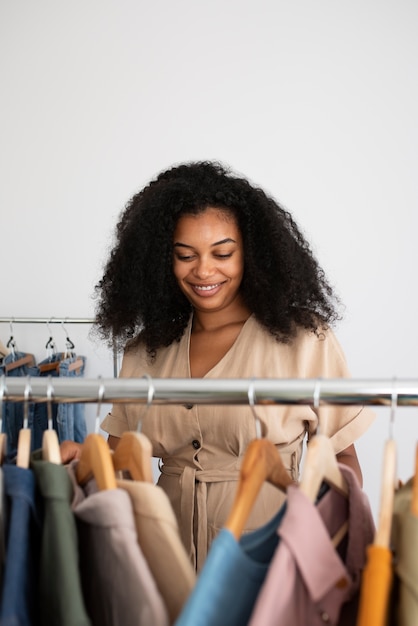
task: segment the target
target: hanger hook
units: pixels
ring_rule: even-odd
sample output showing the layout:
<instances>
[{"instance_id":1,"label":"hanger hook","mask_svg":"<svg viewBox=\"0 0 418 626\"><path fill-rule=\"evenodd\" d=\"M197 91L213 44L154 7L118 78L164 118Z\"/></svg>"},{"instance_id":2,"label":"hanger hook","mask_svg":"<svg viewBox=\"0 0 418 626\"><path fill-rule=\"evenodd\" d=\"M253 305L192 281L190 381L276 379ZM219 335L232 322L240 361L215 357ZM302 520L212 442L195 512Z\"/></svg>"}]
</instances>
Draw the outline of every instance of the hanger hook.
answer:
<instances>
[{"instance_id":1,"label":"hanger hook","mask_svg":"<svg viewBox=\"0 0 418 626\"><path fill-rule=\"evenodd\" d=\"M64 318L66 319L61 321L61 325L66 337L66 348L70 350L74 350L75 346L75 345L69 337L68 331L66 329L64 325L64 320L65 322L67 318Z\"/></svg>"},{"instance_id":2,"label":"hanger hook","mask_svg":"<svg viewBox=\"0 0 418 626\"><path fill-rule=\"evenodd\" d=\"M52 353L54 353L56 348L55 343L49 324L52 320L54 318L50 318L49 321L46 321L46 324L49 335L49 338L45 346L46 349L51 349Z\"/></svg>"},{"instance_id":3,"label":"hanger hook","mask_svg":"<svg viewBox=\"0 0 418 626\"><path fill-rule=\"evenodd\" d=\"M26 429L28 428L29 403L31 395L32 389L30 383L31 377L28 375L26 378L26 383L24 391L24 411L23 424L23 428Z\"/></svg>"},{"instance_id":4,"label":"hanger hook","mask_svg":"<svg viewBox=\"0 0 418 626\"><path fill-rule=\"evenodd\" d=\"M256 439L262 439L262 434L261 421L255 409L256 398L254 386L255 382L255 378L251 378L247 393L249 405L253 415L255 421Z\"/></svg>"},{"instance_id":5,"label":"hanger hook","mask_svg":"<svg viewBox=\"0 0 418 626\"><path fill-rule=\"evenodd\" d=\"M12 357L14 357L17 346L14 336L13 322L14 318L10 318L12 319L9 321L10 331L10 337L6 345L6 347L11 349Z\"/></svg>"},{"instance_id":6,"label":"hanger hook","mask_svg":"<svg viewBox=\"0 0 418 626\"><path fill-rule=\"evenodd\" d=\"M391 440L393 438L394 424L396 411L398 406L398 397L397 382L397 378L393 376L392 387L391 402L391 406L389 426L389 436Z\"/></svg>"},{"instance_id":7,"label":"hanger hook","mask_svg":"<svg viewBox=\"0 0 418 626\"><path fill-rule=\"evenodd\" d=\"M142 377L148 381L147 400L146 408L142 417L138 422L137 428L137 432L140 432L142 427L142 420L147 413L153 402L155 393L155 388L153 380L150 375L146 373Z\"/></svg>"},{"instance_id":8,"label":"hanger hook","mask_svg":"<svg viewBox=\"0 0 418 626\"><path fill-rule=\"evenodd\" d=\"M321 394L321 384L322 380L323 379L320 378L316 379L314 388L313 393L313 403L314 411L316 412L317 416L318 423L317 424L316 434L320 434L320 424L319 413Z\"/></svg>"},{"instance_id":9,"label":"hanger hook","mask_svg":"<svg viewBox=\"0 0 418 626\"><path fill-rule=\"evenodd\" d=\"M52 376L48 374L48 382L46 396L47 394L47 407L48 425L48 429L52 429L53 428L52 405L54 393L54 389L52 383Z\"/></svg>"},{"instance_id":10,"label":"hanger hook","mask_svg":"<svg viewBox=\"0 0 418 626\"><path fill-rule=\"evenodd\" d=\"M99 375L97 379L101 382L100 383L97 396L97 404L96 421L95 432L98 433L100 424L99 418L100 414L101 406L103 402L105 394L105 385L104 383L101 375Z\"/></svg>"}]
</instances>

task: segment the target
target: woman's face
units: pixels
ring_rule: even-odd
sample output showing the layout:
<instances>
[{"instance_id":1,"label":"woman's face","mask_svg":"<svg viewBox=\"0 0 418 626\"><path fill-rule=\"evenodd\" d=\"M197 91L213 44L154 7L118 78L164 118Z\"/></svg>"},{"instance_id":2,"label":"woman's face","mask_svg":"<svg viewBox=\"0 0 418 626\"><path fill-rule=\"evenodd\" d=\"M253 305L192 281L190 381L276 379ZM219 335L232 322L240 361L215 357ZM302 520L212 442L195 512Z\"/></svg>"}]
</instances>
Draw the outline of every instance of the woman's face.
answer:
<instances>
[{"instance_id":1,"label":"woman's face","mask_svg":"<svg viewBox=\"0 0 418 626\"><path fill-rule=\"evenodd\" d=\"M244 258L242 237L234 216L228 212L221 209L211 207L197 215L185 215L180 218L174 231L173 248L173 271L180 288L195 309L201 311L220 311L241 301L239 292L244 270Z\"/></svg>"}]
</instances>

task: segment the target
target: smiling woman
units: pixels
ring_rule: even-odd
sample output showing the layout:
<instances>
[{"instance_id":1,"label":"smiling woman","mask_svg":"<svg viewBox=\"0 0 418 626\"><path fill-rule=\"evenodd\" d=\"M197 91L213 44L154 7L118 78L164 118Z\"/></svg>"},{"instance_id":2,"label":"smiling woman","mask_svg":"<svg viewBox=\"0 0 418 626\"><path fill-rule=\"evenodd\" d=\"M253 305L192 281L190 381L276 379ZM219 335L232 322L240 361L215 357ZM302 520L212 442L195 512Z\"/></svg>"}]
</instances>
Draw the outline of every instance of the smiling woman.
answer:
<instances>
[{"instance_id":1,"label":"smiling woman","mask_svg":"<svg viewBox=\"0 0 418 626\"><path fill-rule=\"evenodd\" d=\"M226 378L316 378L349 376L344 356L330 325L338 318L334 293L291 215L263 191L216 163L200 162L177 166L165 171L131 199L117 226L117 239L98 287L97 328L105 339L125 345L121 377ZM213 539L224 526L234 498L242 460L256 429L251 407L229 406L152 406L116 404L101 426L109 435L109 445L115 449L122 434L142 423L142 432L151 440L154 456L163 459L158 483L169 497L180 527L182 540L195 567L200 571ZM277 447L290 478L298 480L304 438L317 430L319 416L316 406L261 406L258 410L266 435ZM338 459L353 468L361 482L361 474L353 442L366 430L373 417L369 410L339 406L325 408L327 431ZM275 515L286 495L265 482L244 530L257 528Z\"/></svg>"}]
</instances>

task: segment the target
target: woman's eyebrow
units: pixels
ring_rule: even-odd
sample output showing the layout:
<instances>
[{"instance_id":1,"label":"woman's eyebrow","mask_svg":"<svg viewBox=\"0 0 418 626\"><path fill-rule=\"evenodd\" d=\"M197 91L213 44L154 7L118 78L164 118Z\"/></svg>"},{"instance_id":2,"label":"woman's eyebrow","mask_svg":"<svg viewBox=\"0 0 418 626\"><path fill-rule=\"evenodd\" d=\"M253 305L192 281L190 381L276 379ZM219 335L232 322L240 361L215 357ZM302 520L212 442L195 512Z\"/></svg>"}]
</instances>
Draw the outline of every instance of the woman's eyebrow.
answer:
<instances>
[{"instance_id":1,"label":"woman's eyebrow","mask_svg":"<svg viewBox=\"0 0 418 626\"><path fill-rule=\"evenodd\" d=\"M235 239L230 238L226 238L224 239L219 241L212 244L211 243L211 247L213 247L227 243L236 243ZM179 247L194 248L191 245L180 242L175 242L173 247Z\"/></svg>"}]
</instances>

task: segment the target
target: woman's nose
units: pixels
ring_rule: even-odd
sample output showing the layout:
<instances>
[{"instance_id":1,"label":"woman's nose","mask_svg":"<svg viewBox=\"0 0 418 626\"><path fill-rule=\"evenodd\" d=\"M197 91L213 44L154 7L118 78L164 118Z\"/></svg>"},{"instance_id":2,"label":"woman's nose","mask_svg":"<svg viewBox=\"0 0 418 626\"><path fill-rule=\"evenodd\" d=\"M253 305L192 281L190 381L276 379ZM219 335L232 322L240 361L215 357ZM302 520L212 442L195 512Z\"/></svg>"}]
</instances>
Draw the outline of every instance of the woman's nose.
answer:
<instances>
[{"instance_id":1,"label":"woman's nose","mask_svg":"<svg viewBox=\"0 0 418 626\"><path fill-rule=\"evenodd\" d=\"M213 263L211 259L207 258L202 258L198 260L195 269L195 273L197 277L202 278L206 278L212 275L213 271Z\"/></svg>"}]
</instances>

